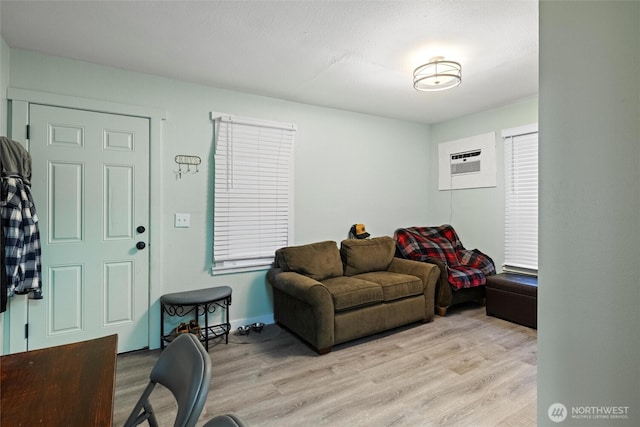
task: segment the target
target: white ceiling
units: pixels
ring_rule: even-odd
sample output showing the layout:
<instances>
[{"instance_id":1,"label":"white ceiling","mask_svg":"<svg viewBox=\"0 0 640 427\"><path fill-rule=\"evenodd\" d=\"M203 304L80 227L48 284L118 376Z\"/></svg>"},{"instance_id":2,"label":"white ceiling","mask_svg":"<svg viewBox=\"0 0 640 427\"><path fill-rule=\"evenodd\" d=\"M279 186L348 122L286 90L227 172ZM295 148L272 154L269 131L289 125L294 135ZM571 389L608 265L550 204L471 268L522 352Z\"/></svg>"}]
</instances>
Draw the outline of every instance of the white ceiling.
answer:
<instances>
[{"instance_id":1,"label":"white ceiling","mask_svg":"<svg viewBox=\"0 0 640 427\"><path fill-rule=\"evenodd\" d=\"M538 94L538 0L443 0L397 1L392 0L294 1L22 1L0 0L0 33L10 47L28 50L212 86L305 103L427 123L432 123L499 106ZM463 82L458 88L440 92L418 92L412 88L412 69L434 56L442 56L462 63Z\"/></svg>"}]
</instances>

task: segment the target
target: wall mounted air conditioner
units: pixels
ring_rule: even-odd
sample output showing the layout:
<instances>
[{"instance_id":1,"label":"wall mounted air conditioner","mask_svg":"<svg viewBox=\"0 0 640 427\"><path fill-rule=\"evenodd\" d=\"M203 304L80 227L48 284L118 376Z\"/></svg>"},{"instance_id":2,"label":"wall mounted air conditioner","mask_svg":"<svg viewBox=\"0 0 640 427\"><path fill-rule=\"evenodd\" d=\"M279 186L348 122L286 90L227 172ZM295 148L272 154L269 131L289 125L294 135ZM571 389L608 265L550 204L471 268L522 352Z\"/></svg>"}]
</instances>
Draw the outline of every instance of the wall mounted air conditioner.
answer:
<instances>
[{"instance_id":1,"label":"wall mounted air conditioner","mask_svg":"<svg viewBox=\"0 0 640 427\"><path fill-rule=\"evenodd\" d=\"M439 154L439 190L445 190L471 188L494 187L496 183L496 170L495 133L488 133L471 137L439 144L438 150Z\"/></svg>"},{"instance_id":2,"label":"wall mounted air conditioner","mask_svg":"<svg viewBox=\"0 0 640 427\"><path fill-rule=\"evenodd\" d=\"M472 173L481 173L481 157L482 150L478 149L469 151L450 154L451 176Z\"/></svg>"}]
</instances>

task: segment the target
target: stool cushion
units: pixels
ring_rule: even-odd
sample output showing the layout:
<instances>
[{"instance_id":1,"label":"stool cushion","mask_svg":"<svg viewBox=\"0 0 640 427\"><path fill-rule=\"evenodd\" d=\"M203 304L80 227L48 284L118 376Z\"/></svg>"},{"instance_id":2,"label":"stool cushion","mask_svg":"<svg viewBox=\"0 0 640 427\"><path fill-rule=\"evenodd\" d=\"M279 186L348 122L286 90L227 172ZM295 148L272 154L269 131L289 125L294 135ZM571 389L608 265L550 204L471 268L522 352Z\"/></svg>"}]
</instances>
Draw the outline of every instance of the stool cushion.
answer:
<instances>
[{"instance_id":1,"label":"stool cushion","mask_svg":"<svg viewBox=\"0 0 640 427\"><path fill-rule=\"evenodd\" d=\"M232 289L227 286L222 286L218 287L214 287L196 290L172 293L164 295L159 299L162 304L181 305L193 305L211 301L220 300L230 297L232 293Z\"/></svg>"},{"instance_id":2,"label":"stool cushion","mask_svg":"<svg viewBox=\"0 0 640 427\"><path fill-rule=\"evenodd\" d=\"M487 277L486 287L488 288L499 289L520 294L537 297L537 277L507 273L502 273L500 274Z\"/></svg>"}]
</instances>

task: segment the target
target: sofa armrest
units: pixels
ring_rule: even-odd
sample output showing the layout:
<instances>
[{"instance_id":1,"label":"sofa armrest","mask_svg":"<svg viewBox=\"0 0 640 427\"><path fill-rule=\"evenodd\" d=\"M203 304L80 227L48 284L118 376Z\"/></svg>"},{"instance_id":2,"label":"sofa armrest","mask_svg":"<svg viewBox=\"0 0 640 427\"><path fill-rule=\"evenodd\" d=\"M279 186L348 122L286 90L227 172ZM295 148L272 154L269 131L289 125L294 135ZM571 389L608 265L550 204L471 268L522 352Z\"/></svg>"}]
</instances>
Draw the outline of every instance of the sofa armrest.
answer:
<instances>
[{"instance_id":1,"label":"sofa armrest","mask_svg":"<svg viewBox=\"0 0 640 427\"><path fill-rule=\"evenodd\" d=\"M445 310L452 305L453 291L448 281L447 266L440 260L435 258L427 257L425 262L436 265L439 269L440 273L437 283L435 294L436 308L440 310L441 316L444 312L441 310Z\"/></svg>"},{"instance_id":2,"label":"sofa armrest","mask_svg":"<svg viewBox=\"0 0 640 427\"><path fill-rule=\"evenodd\" d=\"M297 299L313 306L325 307L333 312L333 301L331 295L324 285L320 282L307 276L293 272L286 272L276 269L275 273L267 275L267 279L272 286L296 299Z\"/></svg>"},{"instance_id":3,"label":"sofa armrest","mask_svg":"<svg viewBox=\"0 0 640 427\"><path fill-rule=\"evenodd\" d=\"M435 296L436 285L440 276L440 271L436 265L427 263L394 257L387 271L417 276L423 282L425 299L425 318L424 323L429 322L434 318Z\"/></svg>"},{"instance_id":4,"label":"sofa armrest","mask_svg":"<svg viewBox=\"0 0 640 427\"><path fill-rule=\"evenodd\" d=\"M334 345L334 306L333 299L327 288L322 283L304 275L293 272L285 272L277 268L272 268L267 274L267 280L274 289L274 317L276 321L300 336L305 340L321 354L328 351Z\"/></svg>"}]
</instances>

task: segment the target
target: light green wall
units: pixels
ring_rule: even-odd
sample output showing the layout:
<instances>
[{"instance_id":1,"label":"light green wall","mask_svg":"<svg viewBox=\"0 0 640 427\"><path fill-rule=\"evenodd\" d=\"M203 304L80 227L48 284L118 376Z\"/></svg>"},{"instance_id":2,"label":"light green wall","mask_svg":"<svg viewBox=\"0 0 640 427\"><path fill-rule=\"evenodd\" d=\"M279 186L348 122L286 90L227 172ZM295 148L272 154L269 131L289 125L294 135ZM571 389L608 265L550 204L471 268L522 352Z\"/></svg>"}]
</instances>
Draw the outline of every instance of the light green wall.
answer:
<instances>
[{"instance_id":1,"label":"light green wall","mask_svg":"<svg viewBox=\"0 0 640 427\"><path fill-rule=\"evenodd\" d=\"M640 228L640 2L557 2L545 1L540 3L540 87L539 104L540 164L540 256L538 310L538 423L542 426L639 426L640 422L640 273L638 258ZM628 419L588 420L571 418L572 407L629 407ZM569 417L561 424L552 423L547 412L552 403L563 403L569 412Z\"/></svg>"},{"instance_id":2,"label":"light green wall","mask_svg":"<svg viewBox=\"0 0 640 427\"><path fill-rule=\"evenodd\" d=\"M491 256L499 271L504 260L504 145L501 136L501 130L536 123L538 119L538 98L530 98L509 105L462 117L432 125L431 130L428 177L430 184L427 194L429 225L451 223L457 231L462 242L469 249L477 248ZM482 134L494 132L496 136L496 187L442 191L438 191L438 145L441 143Z\"/></svg>"},{"instance_id":3,"label":"light green wall","mask_svg":"<svg viewBox=\"0 0 640 427\"><path fill-rule=\"evenodd\" d=\"M7 103L6 92L9 82L9 57L9 48L0 36L0 136L7 136Z\"/></svg>"},{"instance_id":4,"label":"light green wall","mask_svg":"<svg viewBox=\"0 0 640 427\"><path fill-rule=\"evenodd\" d=\"M13 49L10 53L11 87L165 110L168 118L163 124L162 147L151 147L161 154L160 189L163 202L160 212L152 213L161 216L162 282L150 284L163 293L226 284L233 287L232 323L273 315L270 294L263 272L211 277L210 272L212 252L212 148L213 126L210 120L210 111L296 123L294 199L295 205L294 244L330 239L339 241L347 237L348 230L353 223L365 223L371 235L389 235L401 224L424 222L427 215L427 200L419 189L428 187L429 127L425 125L312 106L235 92ZM174 157L178 154L199 155L203 160L199 173L176 179ZM177 213L191 213L191 227L186 230L173 228L173 215ZM157 304L152 309L152 316L156 316Z\"/></svg>"}]
</instances>

